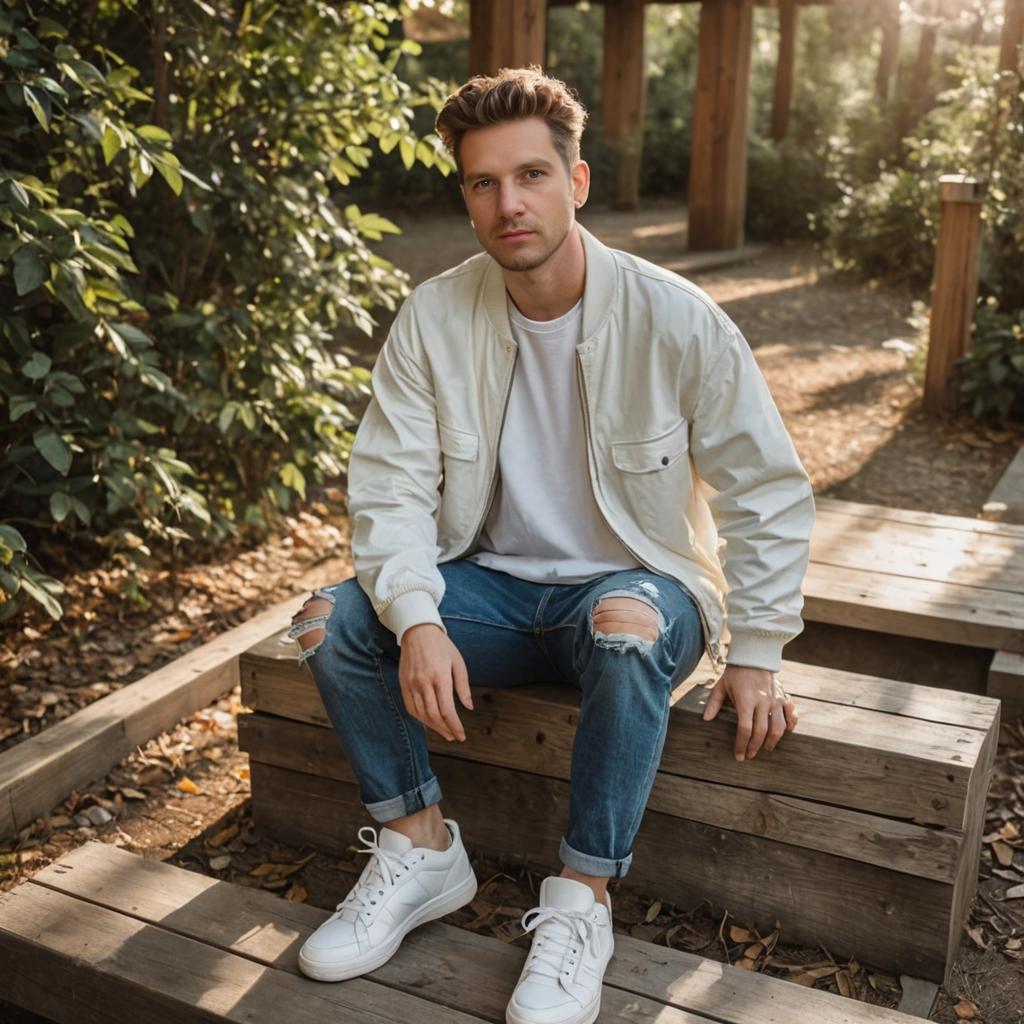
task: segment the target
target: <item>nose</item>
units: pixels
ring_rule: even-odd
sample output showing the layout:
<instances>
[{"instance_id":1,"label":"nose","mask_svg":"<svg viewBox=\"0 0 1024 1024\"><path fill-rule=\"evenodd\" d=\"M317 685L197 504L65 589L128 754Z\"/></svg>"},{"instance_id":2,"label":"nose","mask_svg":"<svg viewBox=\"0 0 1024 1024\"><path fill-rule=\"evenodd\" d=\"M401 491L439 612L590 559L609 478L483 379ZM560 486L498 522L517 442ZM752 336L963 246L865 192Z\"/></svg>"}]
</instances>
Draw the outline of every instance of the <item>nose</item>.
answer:
<instances>
[{"instance_id":1,"label":"nose","mask_svg":"<svg viewBox=\"0 0 1024 1024\"><path fill-rule=\"evenodd\" d=\"M521 191L513 184L505 184L500 187L498 202L498 213L503 220L511 220L523 213L525 209L522 199Z\"/></svg>"}]
</instances>

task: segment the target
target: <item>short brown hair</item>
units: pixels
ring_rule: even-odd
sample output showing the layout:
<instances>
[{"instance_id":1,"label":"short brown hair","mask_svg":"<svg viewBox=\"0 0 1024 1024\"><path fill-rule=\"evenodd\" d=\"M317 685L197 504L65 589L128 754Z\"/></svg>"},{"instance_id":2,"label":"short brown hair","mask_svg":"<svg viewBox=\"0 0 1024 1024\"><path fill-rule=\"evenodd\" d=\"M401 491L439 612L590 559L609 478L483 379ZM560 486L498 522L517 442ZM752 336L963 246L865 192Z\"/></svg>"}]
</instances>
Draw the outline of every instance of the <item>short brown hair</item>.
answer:
<instances>
[{"instance_id":1,"label":"short brown hair","mask_svg":"<svg viewBox=\"0 0 1024 1024\"><path fill-rule=\"evenodd\" d=\"M555 148L569 171L580 158L580 140L587 117L587 113L576 92L563 82L547 75L536 64L525 68L501 69L496 76L474 76L447 98L436 119L436 130L442 141L455 160L461 181L460 143L465 133L473 129L504 122L534 117L541 117L548 125Z\"/></svg>"}]
</instances>

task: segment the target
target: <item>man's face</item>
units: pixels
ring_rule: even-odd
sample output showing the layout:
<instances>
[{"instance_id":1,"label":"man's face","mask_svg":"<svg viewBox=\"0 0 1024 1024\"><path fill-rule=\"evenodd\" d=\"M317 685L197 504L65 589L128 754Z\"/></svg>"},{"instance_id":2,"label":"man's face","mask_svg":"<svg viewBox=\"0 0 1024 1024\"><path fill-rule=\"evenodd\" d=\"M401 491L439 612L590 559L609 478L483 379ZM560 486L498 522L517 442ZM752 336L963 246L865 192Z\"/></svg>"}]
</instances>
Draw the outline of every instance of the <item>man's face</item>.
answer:
<instances>
[{"instance_id":1,"label":"man's face","mask_svg":"<svg viewBox=\"0 0 1024 1024\"><path fill-rule=\"evenodd\" d=\"M540 118L527 118L471 130L462 137L460 152L463 175L462 190L474 229L485 250L506 270L527 271L541 266L563 243L573 225L575 208L586 199L590 171L581 160L570 174L554 145L547 124Z\"/></svg>"}]
</instances>

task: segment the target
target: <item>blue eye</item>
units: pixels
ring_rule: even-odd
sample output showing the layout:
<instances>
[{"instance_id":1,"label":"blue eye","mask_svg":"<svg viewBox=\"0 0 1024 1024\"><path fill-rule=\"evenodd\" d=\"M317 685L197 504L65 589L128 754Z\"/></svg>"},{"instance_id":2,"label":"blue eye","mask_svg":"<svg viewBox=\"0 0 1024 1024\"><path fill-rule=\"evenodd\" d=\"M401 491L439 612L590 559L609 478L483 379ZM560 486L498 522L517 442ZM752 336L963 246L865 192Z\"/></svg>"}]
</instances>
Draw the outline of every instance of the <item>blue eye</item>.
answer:
<instances>
[{"instance_id":1,"label":"blue eye","mask_svg":"<svg viewBox=\"0 0 1024 1024\"><path fill-rule=\"evenodd\" d=\"M533 176L537 176L532 180L538 180L536 179L542 176L544 172L537 169L532 169L527 172L527 177Z\"/></svg>"}]
</instances>

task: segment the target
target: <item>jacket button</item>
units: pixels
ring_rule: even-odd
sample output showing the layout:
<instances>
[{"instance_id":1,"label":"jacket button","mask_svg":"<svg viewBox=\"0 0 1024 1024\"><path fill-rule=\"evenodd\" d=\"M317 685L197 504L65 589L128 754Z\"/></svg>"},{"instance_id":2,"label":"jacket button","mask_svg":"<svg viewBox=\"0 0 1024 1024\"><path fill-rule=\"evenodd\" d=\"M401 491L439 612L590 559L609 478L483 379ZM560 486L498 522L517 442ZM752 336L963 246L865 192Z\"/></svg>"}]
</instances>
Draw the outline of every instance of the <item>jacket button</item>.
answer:
<instances>
[{"instance_id":1,"label":"jacket button","mask_svg":"<svg viewBox=\"0 0 1024 1024\"><path fill-rule=\"evenodd\" d=\"M668 456L663 456L661 460L661 464L664 466L668 465L670 460Z\"/></svg>"}]
</instances>

